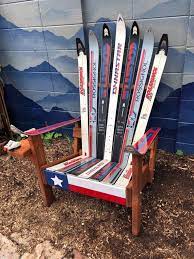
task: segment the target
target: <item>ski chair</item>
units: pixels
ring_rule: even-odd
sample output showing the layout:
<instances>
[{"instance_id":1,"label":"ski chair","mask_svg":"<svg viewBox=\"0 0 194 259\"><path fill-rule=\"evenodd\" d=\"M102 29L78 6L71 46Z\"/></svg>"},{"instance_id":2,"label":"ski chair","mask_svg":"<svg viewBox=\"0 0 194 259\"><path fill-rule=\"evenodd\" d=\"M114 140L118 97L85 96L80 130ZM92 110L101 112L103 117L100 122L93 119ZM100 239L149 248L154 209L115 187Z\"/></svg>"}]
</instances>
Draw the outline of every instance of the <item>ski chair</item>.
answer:
<instances>
[{"instance_id":1,"label":"ski chair","mask_svg":"<svg viewBox=\"0 0 194 259\"><path fill-rule=\"evenodd\" d=\"M81 119L74 119L28 132L28 138L21 141L21 147L9 153L13 156L22 158L29 157L35 166L35 170L44 202L45 206L50 206L54 200L53 187L75 192L126 206L132 208L132 233L137 236L140 232L141 214L141 201L142 191L147 183L152 183L154 175L159 128L151 128L145 134L141 134L142 130L135 134L136 140L128 145L126 139L129 134L131 127L130 121L135 110L134 106L137 100L135 94L145 91L137 87L145 85L147 75L149 67L142 66L142 58L145 58L145 52L153 48L153 41L152 34L149 30L144 37L144 42L142 48L139 64L129 110L125 115L127 119L123 125L126 125L125 134L118 134L119 141L116 140L116 128L119 120L119 109L114 99L116 94L119 98L119 102L122 102L122 92L125 82L121 86L119 76L116 76L118 80L111 84L109 104L109 108L105 109L107 112L103 118L107 118L106 125L106 131L104 135L104 150L97 150L102 147L103 136L104 128L99 126L100 116L96 113L92 113L92 109L95 104L96 97L93 93L89 98L89 106L87 103L88 90L87 79L87 59L83 45L81 41L77 39L79 78L80 100ZM73 154L51 163L47 163L41 135L42 134L73 124ZM167 35L163 35L157 52L155 58L147 88L143 105L147 107L149 101L153 102L165 63L167 52ZM120 37L118 31L125 31L124 22L120 15L117 22L114 59L112 73L117 75L121 73L121 66L118 70L118 64L115 66L115 55L120 55L120 61L124 51L125 37ZM97 67L91 62L97 60L95 44L92 43L97 43L94 33L90 32L89 38L90 52L90 65L89 88L91 91L91 86L95 87L97 74L98 73L91 69ZM134 48L134 44L139 44L139 33L137 24L134 23L132 29L127 60L132 54L137 56L137 48ZM145 129L149 115L151 107L140 113L136 129L141 128ZM116 153L119 157L121 153L129 158L124 169L120 167L120 162L116 158L112 160L112 151L116 142ZM103 31L103 42L109 45L110 33L108 27L104 24ZM106 62L110 63L109 54L106 52L106 61L103 60L103 49L102 56L101 71ZM135 75L135 65L133 61L125 72L126 76L132 68ZM162 68L159 78L156 79L156 69L160 69L159 64ZM106 83L103 89L103 94L107 87L109 75L106 75ZM109 145L111 134L114 139L113 144ZM111 117L113 113L117 111L116 120ZM144 60L146 64L150 63L151 55L149 55L149 60ZM151 47L147 44L150 40L151 36ZM99 93L99 105L102 100ZM133 81L131 78L130 87L132 87ZM97 92L100 92L102 81ZM121 145L118 153L117 145ZM103 158L98 155L93 154L103 154ZM105 50L111 49L106 46ZM144 81L140 83L140 78ZM94 119L98 116L98 121ZM142 124L144 118L146 122ZM103 128L103 133L99 130ZM145 117L148 112L148 118Z\"/></svg>"}]
</instances>

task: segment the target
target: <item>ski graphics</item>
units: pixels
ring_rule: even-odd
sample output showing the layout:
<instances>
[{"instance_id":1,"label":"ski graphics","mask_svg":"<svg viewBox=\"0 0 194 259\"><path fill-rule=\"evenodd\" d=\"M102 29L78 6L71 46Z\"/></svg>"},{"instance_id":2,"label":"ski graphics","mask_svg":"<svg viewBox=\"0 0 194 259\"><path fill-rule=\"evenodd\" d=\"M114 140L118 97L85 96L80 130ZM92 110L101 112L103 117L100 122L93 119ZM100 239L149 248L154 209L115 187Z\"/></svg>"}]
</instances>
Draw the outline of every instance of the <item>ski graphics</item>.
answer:
<instances>
[{"instance_id":1,"label":"ski graphics","mask_svg":"<svg viewBox=\"0 0 194 259\"><path fill-rule=\"evenodd\" d=\"M94 175L90 178L94 180L102 181L106 176L116 165L116 163L114 162L108 162L110 163L106 164L106 166L105 166Z\"/></svg>"},{"instance_id":2,"label":"ski graphics","mask_svg":"<svg viewBox=\"0 0 194 259\"><path fill-rule=\"evenodd\" d=\"M86 163L81 165L77 168L73 168L75 169L68 171L70 172L66 172L74 175L78 175L77 176L82 173L87 169L93 166L99 162L101 160L94 158L91 159L91 160Z\"/></svg>"},{"instance_id":3,"label":"ski graphics","mask_svg":"<svg viewBox=\"0 0 194 259\"><path fill-rule=\"evenodd\" d=\"M139 118L134 137L133 142L134 143L135 143L141 138L144 133L146 129L147 125L150 115L155 98L159 85L165 65L167 59L168 47L168 36L167 34L163 34L160 41L154 60L152 69L147 89Z\"/></svg>"},{"instance_id":4,"label":"ski graphics","mask_svg":"<svg viewBox=\"0 0 194 259\"><path fill-rule=\"evenodd\" d=\"M105 140L106 128L107 116L109 97L109 77L110 73L111 53L111 38L110 31L107 25L105 24L103 25L102 44L101 62L100 79L99 95L98 106L98 122L97 143L97 156L99 159L103 159L104 149Z\"/></svg>"},{"instance_id":5,"label":"ski graphics","mask_svg":"<svg viewBox=\"0 0 194 259\"><path fill-rule=\"evenodd\" d=\"M117 162L118 162L121 147L125 130L126 121L130 102L130 97L132 85L133 83L134 75L138 53L139 43L139 30L138 26L136 22L134 22L131 29L131 33L129 43L128 51L125 64L125 70L123 84L122 90L121 92L119 104L117 112L116 126L115 131L113 148L112 155L112 161Z\"/></svg>"},{"instance_id":6,"label":"ski graphics","mask_svg":"<svg viewBox=\"0 0 194 259\"><path fill-rule=\"evenodd\" d=\"M109 161L111 160L112 152L113 141L115 124L116 113L117 109L117 105L119 90L121 74L123 57L125 45L126 35L126 30L124 21L121 15L119 15L117 21L117 23L115 45L113 64L112 75L111 83L110 96L108 112L107 125L105 142L104 159Z\"/></svg>"},{"instance_id":7,"label":"ski graphics","mask_svg":"<svg viewBox=\"0 0 194 259\"><path fill-rule=\"evenodd\" d=\"M86 157L82 159L83 160L78 161L75 163L65 166L66 167L58 170L60 172L68 173L75 169L77 169L83 165L89 162L94 158L91 157Z\"/></svg>"},{"instance_id":8,"label":"ski graphics","mask_svg":"<svg viewBox=\"0 0 194 259\"><path fill-rule=\"evenodd\" d=\"M167 34L163 34L160 41L154 60L149 80L147 89L145 95L144 100L136 129L133 141L133 145L142 137L145 132L150 114L151 112L154 101L159 85L161 78L165 65L167 59L168 47L168 36ZM121 174L121 175L117 181L116 181L115 185L120 186L125 186L127 185L132 174L132 168L131 166L132 156L130 155L127 166L126 167Z\"/></svg>"},{"instance_id":9,"label":"ski graphics","mask_svg":"<svg viewBox=\"0 0 194 259\"><path fill-rule=\"evenodd\" d=\"M119 87L121 74L122 63L125 44L126 30L124 21L121 15L119 15L117 20L116 31L115 45L112 75L109 105L108 111L108 115L106 131L105 148L104 155L104 159L94 166L95 167L90 168L78 176L85 178L89 178L111 161L112 145L114 130L116 112L118 96Z\"/></svg>"},{"instance_id":10,"label":"ski graphics","mask_svg":"<svg viewBox=\"0 0 194 259\"><path fill-rule=\"evenodd\" d=\"M92 30L90 30L89 33L89 66L90 64L89 71L89 142L90 156L95 157L96 157L97 141L96 143L97 137L97 105L98 85L98 76L99 56L99 49L98 42L96 36Z\"/></svg>"},{"instance_id":11,"label":"ski graphics","mask_svg":"<svg viewBox=\"0 0 194 259\"><path fill-rule=\"evenodd\" d=\"M128 163L129 153L125 152L124 152L126 145L131 145L133 137L135 127L138 115L139 108L140 106L143 93L149 68L152 56L154 44L154 38L153 34L151 30L149 30L145 33L144 37L143 44L140 57L138 69L131 101L127 120L125 132L119 158L119 162L118 164L110 173L104 180L106 183L106 181L110 181L112 182L117 175L121 170L119 169L124 169Z\"/></svg>"},{"instance_id":12,"label":"ski graphics","mask_svg":"<svg viewBox=\"0 0 194 259\"><path fill-rule=\"evenodd\" d=\"M58 164L51 167L47 168L47 170L51 170L56 171L63 170L63 171L70 166L71 166L81 161L82 159L83 161L83 156L81 155L82 156L78 156L73 158L69 160Z\"/></svg>"},{"instance_id":13,"label":"ski graphics","mask_svg":"<svg viewBox=\"0 0 194 259\"><path fill-rule=\"evenodd\" d=\"M82 154L86 156L89 156L89 138L88 119L88 98L87 79L87 57L85 53L85 49L83 44L81 40L78 38L76 38L77 51L78 59L78 65L79 79L79 83L80 103L81 123L82 148Z\"/></svg>"}]
</instances>

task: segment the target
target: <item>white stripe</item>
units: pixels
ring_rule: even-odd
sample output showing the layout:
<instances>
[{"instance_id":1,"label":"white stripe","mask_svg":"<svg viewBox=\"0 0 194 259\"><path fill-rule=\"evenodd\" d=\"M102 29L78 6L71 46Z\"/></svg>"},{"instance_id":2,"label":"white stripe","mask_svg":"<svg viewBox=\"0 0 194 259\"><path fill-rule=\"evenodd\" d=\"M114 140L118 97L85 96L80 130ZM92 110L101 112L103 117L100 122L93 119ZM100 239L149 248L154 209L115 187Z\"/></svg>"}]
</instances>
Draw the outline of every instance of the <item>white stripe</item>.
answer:
<instances>
[{"instance_id":1,"label":"white stripe","mask_svg":"<svg viewBox=\"0 0 194 259\"><path fill-rule=\"evenodd\" d=\"M101 161L87 170L78 176L84 178L89 178L101 169L107 164L111 161L108 160L101 160Z\"/></svg>"},{"instance_id":2,"label":"white stripe","mask_svg":"<svg viewBox=\"0 0 194 259\"><path fill-rule=\"evenodd\" d=\"M106 184L101 182L93 181L91 179L87 179L81 178L68 174L67 175L68 183L71 185L73 185L89 189L91 190L100 192L105 193L111 195L113 195L117 197L126 198L126 196L125 192L126 192L125 188L119 187L120 186L115 186L110 184Z\"/></svg>"},{"instance_id":3,"label":"white stripe","mask_svg":"<svg viewBox=\"0 0 194 259\"><path fill-rule=\"evenodd\" d=\"M105 146L104 155L104 159L111 161L109 160L111 160L114 131L116 114L118 97L119 91L120 80L121 74L123 57L125 44L126 35L126 31L125 24L123 19L120 14L117 19L116 34L115 47L114 52L114 56L112 74L109 105L108 114L106 133Z\"/></svg>"}]
</instances>

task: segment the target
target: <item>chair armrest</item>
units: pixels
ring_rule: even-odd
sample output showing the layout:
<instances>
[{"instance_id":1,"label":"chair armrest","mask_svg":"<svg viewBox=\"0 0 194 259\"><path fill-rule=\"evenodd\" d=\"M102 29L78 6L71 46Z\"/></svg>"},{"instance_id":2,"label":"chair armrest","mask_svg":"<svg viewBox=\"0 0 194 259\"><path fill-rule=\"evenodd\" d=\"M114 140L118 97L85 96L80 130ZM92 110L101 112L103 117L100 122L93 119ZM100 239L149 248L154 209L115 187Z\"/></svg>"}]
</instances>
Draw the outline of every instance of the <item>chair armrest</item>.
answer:
<instances>
[{"instance_id":1,"label":"chair armrest","mask_svg":"<svg viewBox=\"0 0 194 259\"><path fill-rule=\"evenodd\" d=\"M73 124L80 121L80 118L76 118L78 119L73 119L66 121L61 122L51 125L44 127L38 129L25 132L28 136L36 136L52 131L60 128L66 126Z\"/></svg>"},{"instance_id":2,"label":"chair armrest","mask_svg":"<svg viewBox=\"0 0 194 259\"><path fill-rule=\"evenodd\" d=\"M141 137L139 141L137 141L134 145L130 146L127 146L125 150L127 152L136 154L140 155L144 155L149 149L151 145L158 135L161 129L159 128L151 128Z\"/></svg>"}]
</instances>

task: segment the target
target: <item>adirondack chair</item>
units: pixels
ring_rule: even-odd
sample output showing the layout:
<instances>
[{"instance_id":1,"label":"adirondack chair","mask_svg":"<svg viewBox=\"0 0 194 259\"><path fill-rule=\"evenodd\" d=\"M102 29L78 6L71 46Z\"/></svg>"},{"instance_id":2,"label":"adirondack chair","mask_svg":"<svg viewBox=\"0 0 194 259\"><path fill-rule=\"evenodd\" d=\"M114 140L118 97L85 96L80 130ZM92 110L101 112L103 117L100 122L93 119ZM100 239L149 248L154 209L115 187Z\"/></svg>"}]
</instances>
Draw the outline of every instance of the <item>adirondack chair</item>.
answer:
<instances>
[{"instance_id":1,"label":"adirondack chair","mask_svg":"<svg viewBox=\"0 0 194 259\"><path fill-rule=\"evenodd\" d=\"M13 156L20 158L29 157L35 166L35 172L37 177L45 206L50 206L54 200L53 187L57 187L64 190L73 191L82 194L101 199L128 207L132 207L132 232L134 235L138 235L140 231L141 215L141 201L142 191L146 184L152 183L154 176L154 170L155 166L158 135L160 128L150 128L134 145L126 146L125 151L132 154L132 163L129 170L130 174L126 175L127 184L119 186L105 182L99 181L89 178L83 178L78 175L69 173L67 170L73 166L80 164L83 159L88 159L90 162L90 168L94 168L94 165L100 160L98 159L94 162L82 153L82 147L84 143L81 143L82 139L81 119L79 118L63 122L50 126L44 127L34 131L28 132L29 137L26 139L21 141L21 146L19 149L8 152ZM57 160L47 164L43 143L41 136L43 134L70 125L74 125L73 132L73 154ZM132 172L132 177L128 177Z\"/></svg>"}]
</instances>

